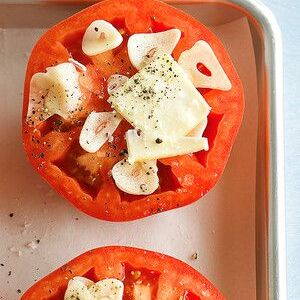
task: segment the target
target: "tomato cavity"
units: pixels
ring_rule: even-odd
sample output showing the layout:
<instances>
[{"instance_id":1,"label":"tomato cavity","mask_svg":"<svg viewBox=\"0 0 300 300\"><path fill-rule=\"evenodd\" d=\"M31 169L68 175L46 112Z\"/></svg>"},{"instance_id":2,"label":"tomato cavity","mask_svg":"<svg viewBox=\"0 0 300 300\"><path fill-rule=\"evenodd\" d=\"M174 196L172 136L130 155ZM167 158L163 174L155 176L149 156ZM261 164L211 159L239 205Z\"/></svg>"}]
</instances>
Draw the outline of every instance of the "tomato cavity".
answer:
<instances>
[{"instance_id":1,"label":"tomato cavity","mask_svg":"<svg viewBox=\"0 0 300 300\"><path fill-rule=\"evenodd\" d=\"M223 117L223 114L218 114L211 112L208 116L208 122L206 127L203 133L203 137L207 137L208 138L209 150L207 151L201 151L193 154L201 164L202 166L206 167L207 165L208 156L211 150L213 149L214 145L214 141L217 135L218 131L219 125Z\"/></svg>"},{"instance_id":2,"label":"tomato cavity","mask_svg":"<svg viewBox=\"0 0 300 300\"><path fill-rule=\"evenodd\" d=\"M166 31L167 30L175 28L173 27L172 27L163 23L163 22L158 21L156 17L154 16L152 16L151 19L151 30L153 33Z\"/></svg>"},{"instance_id":3,"label":"tomato cavity","mask_svg":"<svg viewBox=\"0 0 300 300\"><path fill-rule=\"evenodd\" d=\"M98 192L101 187L103 179L100 176L99 169L101 165L101 162L96 161L93 157L89 157L88 154L84 156L85 152L79 145L77 140L71 145L71 151L68 151L67 155L58 161L54 164L68 176L76 179L82 190L89 195L94 198L97 196ZM95 163L93 173L87 168L92 162ZM82 160L78 160L79 156Z\"/></svg>"},{"instance_id":4,"label":"tomato cavity","mask_svg":"<svg viewBox=\"0 0 300 300\"><path fill-rule=\"evenodd\" d=\"M82 50L82 42L83 36L85 32L85 29L82 29L75 31L66 35L62 41L62 45L65 47L69 54L69 56L76 60L85 65L89 64L91 61L89 57L90 56L85 55Z\"/></svg>"},{"instance_id":5,"label":"tomato cavity","mask_svg":"<svg viewBox=\"0 0 300 300\"><path fill-rule=\"evenodd\" d=\"M158 291L160 272L154 271L144 268L135 268L129 264L125 262L124 267L125 277L123 281L124 283L124 293L123 300L132 300L140 298L135 296L142 294L146 299L150 299L152 300L157 299L157 291Z\"/></svg>"},{"instance_id":6,"label":"tomato cavity","mask_svg":"<svg viewBox=\"0 0 300 300\"><path fill-rule=\"evenodd\" d=\"M84 274L81 276L84 277L94 282L96 282L102 279L99 279L99 276L97 276L95 268L93 267Z\"/></svg>"}]
</instances>

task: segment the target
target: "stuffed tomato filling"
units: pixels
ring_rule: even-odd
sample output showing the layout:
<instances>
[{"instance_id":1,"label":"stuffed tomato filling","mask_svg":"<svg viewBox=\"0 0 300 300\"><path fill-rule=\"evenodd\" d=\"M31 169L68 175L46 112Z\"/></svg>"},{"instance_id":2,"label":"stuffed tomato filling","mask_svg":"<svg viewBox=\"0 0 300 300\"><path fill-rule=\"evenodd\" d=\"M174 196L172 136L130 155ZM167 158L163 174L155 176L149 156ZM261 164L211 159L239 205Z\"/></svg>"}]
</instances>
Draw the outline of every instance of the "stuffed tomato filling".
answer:
<instances>
[{"instance_id":1,"label":"stuffed tomato filling","mask_svg":"<svg viewBox=\"0 0 300 300\"><path fill-rule=\"evenodd\" d=\"M129 35L122 26L116 26L104 20L95 20L87 27L81 40L80 51L70 52L68 61L48 66L45 72L40 72L33 75L30 82L29 102L27 116L27 124L46 134L53 130L63 132L67 130L79 131L79 138L72 143L64 160L58 161L60 167L87 186L96 187L101 180L101 175L112 177L117 188L123 192L133 195L150 195L160 187L159 160L166 158L209 150L209 137L203 136L211 109L201 93L204 89L227 91L231 89L231 83L209 44L203 40L199 40L189 49L182 52L177 61L172 57L172 53L181 37L181 30L174 28L159 32L141 33Z\"/></svg>"}]
</instances>

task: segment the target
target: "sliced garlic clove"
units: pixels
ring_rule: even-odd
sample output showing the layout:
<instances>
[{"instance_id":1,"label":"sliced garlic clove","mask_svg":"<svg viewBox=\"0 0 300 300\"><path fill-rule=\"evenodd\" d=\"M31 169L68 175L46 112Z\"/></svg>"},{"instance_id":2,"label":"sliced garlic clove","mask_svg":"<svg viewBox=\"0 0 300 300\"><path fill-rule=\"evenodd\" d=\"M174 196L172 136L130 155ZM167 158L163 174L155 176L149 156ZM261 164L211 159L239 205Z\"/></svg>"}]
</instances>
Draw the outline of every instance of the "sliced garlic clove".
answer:
<instances>
[{"instance_id":1,"label":"sliced garlic clove","mask_svg":"<svg viewBox=\"0 0 300 300\"><path fill-rule=\"evenodd\" d=\"M188 50L182 52L180 56L178 61L179 65L183 68L191 79L195 86L199 88L206 88L217 89L221 90L226 91L230 90L232 86L230 81L210 46L207 42L201 40L196 42L193 47ZM205 75L198 70L197 66L200 62L202 64L210 71L211 75L209 76Z\"/></svg>"},{"instance_id":2,"label":"sliced garlic clove","mask_svg":"<svg viewBox=\"0 0 300 300\"><path fill-rule=\"evenodd\" d=\"M128 54L131 62L135 68L140 69L153 60L158 52L163 52L169 54L171 54L176 46L181 36L181 31L178 29L171 29L166 31L155 33L141 33L132 35L128 40Z\"/></svg>"},{"instance_id":3,"label":"sliced garlic clove","mask_svg":"<svg viewBox=\"0 0 300 300\"><path fill-rule=\"evenodd\" d=\"M129 164L126 158L114 165L112 169L112 176L114 180L117 187L121 190L129 194L136 195L148 195L153 193L159 186L159 179L157 174L158 170L156 164L156 160L145 161L143 162L138 162L133 164Z\"/></svg>"},{"instance_id":4,"label":"sliced garlic clove","mask_svg":"<svg viewBox=\"0 0 300 300\"><path fill-rule=\"evenodd\" d=\"M128 130L126 133L126 137L128 152L128 162L133 163L140 161L144 161L164 158L187 154L197 152L203 150L207 151L209 149L208 142L207 138L197 137L189 137L185 136L181 137L171 137L167 136L159 137L151 135L138 134L137 130Z\"/></svg>"},{"instance_id":5,"label":"sliced garlic clove","mask_svg":"<svg viewBox=\"0 0 300 300\"><path fill-rule=\"evenodd\" d=\"M72 300L76 299L93 300L97 299L102 300L122 300L123 295L124 291L124 286L123 282L119 280L114 278L110 278L99 281L96 283L86 278L77 276L72 279L69 282L64 296L64 300Z\"/></svg>"},{"instance_id":6,"label":"sliced garlic clove","mask_svg":"<svg viewBox=\"0 0 300 300\"><path fill-rule=\"evenodd\" d=\"M91 112L87 118L81 131L79 139L80 146L85 150L90 153L94 153L98 151L102 146L109 138L117 128L120 123L122 118L115 112Z\"/></svg>"},{"instance_id":7,"label":"sliced garlic clove","mask_svg":"<svg viewBox=\"0 0 300 300\"><path fill-rule=\"evenodd\" d=\"M71 63L62 63L55 66L46 68L46 73L37 73L32 76L30 84L29 102L27 116L28 125L35 126L44 121L52 115L57 114L66 119L70 118L74 113L80 104L82 95L79 86L78 78L79 74L76 70L75 66Z\"/></svg>"},{"instance_id":8,"label":"sliced garlic clove","mask_svg":"<svg viewBox=\"0 0 300 300\"><path fill-rule=\"evenodd\" d=\"M206 117L187 135L190 137L197 137L201 138L203 136L203 132L204 132L207 126L208 121L207 117Z\"/></svg>"},{"instance_id":9,"label":"sliced garlic clove","mask_svg":"<svg viewBox=\"0 0 300 300\"><path fill-rule=\"evenodd\" d=\"M87 71L87 67L81 63L76 60L72 58L70 58L69 57L68 62L73 63L75 67L77 67L80 71L85 72Z\"/></svg>"},{"instance_id":10,"label":"sliced garlic clove","mask_svg":"<svg viewBox=\"0 0 300 300\"><path fill-rule=\"evenodd\" d=\"M117 74L113 74L115 75L112 75L108 78L107 83L108 94L110 95L119 88L125 84L125 83L129 78L126 76Z\"/></svg>"},{"instance_id":11,"label":"sliced garlic clove","mask_svg":"<svg viewBox=\"0 0 300 300\"><path fill-rule=\"evenodd\" d=\"M112 24L104 20L96 20L91 23L88 27L83 37L82 44L82 49L85 54L89 56L93 56L107 51L113 49L117 47L122 43L123 39L122 35L119 32Z\"/></svg>"}]
</instances>

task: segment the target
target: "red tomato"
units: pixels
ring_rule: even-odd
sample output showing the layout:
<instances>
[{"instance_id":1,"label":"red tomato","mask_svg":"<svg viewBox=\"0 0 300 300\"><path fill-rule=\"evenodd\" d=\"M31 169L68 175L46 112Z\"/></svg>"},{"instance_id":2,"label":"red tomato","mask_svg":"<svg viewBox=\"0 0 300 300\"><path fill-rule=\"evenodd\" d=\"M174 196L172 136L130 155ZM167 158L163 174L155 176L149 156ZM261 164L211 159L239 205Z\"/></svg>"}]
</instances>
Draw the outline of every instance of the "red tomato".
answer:
<instances>
[{"instance_id":1,"label":"red tomato","mask_svg":"<svg viewBox=\"0 0 300 300\"><path fill-rule=\"evenodd\" d=\"M80 276L85 277L95 282L107 278L115 278L124 282L124 300L133 300L133 289L136 284L141 290L145 287L151 289L151 299L155 300L159 299L164 300L200 300L204 299L209 300L221 300L225 299L217 289L202 275L186 264L172 257L158 253L134 248L113 246L115 247L109 247L99 248L85 253L74 259L42 279L34 285L22 296L21 300L62 300L69 280L76 276Z\"/></svg>"},{"instance_id":2,"label":"red tomato","mask_svg":"<svg viewBox=\"0 0 300 300\"><path fill-rule=\"evenodd\" d=\"M197 200L209 191L216 183L222 174L242 120L244 105L243 90L241 82L227 53L223 46L213 33L192 17L173 7L155 0L107 0L90 7L67 19L52 28L42 36L33 49L27 68L24 92L23 121L23 143L28 156L33 166L46 181L59 193L84 212L99 219L114 221L122 221L133 220L186 205ZM124 120L114 134L114 145L105 144L96 154L87 153L79 147L78 138L85 118L93 110L102 111L111 109L107 103L106 80L113 72L130 76L137 72L130 63L127 52L126 41L129 35L139 32L154 32L166 30L170 28L179 28L183 34L172 55L177 60L181 52L192 47L200 39L209 43L229 78L232 84L232 89L226 92L217 90L199 89L212 109L208 117L208 125L204 133L209 142L210 151L163 159L158 162L160 185L156 192L148 196L135 196L124 193L117 188L109 172L114 164L122 158L123 149L127 147L124 140L124 133L131 126ZM46 67L67 61L70 55L87 65L88 71L80 79L80 85L85 97L81 111L77 115L76 121L68 122L57 116L52 117L34 129L26 124L30 81L33 74L45 71ZM118 48L93 57L88 57L81 51L81 40L86 29L95 19L104 19L116 26L123 35L125 41ZM210 73L201 66L197 66L205 73Z\"/></svg>"}]
</instances>

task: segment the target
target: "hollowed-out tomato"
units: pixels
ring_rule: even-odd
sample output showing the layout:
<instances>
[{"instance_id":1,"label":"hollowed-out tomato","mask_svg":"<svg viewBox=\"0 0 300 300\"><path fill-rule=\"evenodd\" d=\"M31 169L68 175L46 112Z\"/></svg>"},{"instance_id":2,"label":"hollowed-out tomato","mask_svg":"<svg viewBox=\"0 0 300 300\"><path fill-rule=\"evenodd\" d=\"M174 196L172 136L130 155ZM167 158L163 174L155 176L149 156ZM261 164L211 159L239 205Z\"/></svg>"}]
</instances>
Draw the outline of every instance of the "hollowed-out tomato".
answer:
<instances>
[{"instance_id":1,"label":"hollowed-out tomato","mask_svg":"<svg viewBox=\"0 0 300 300\"><path fill-rule=\"evenodd\" d=\"M87 278L95 282L108 278L114 278L122 281L124 285L124 289L123 300L140 300L144 299L153 300L223 300L225 299L217 289L206 278L191 267L184 263L167 255L135 248L114 246L95 249L87 252L79 256L45 277L35 284L22 296L21 300L63 300L68 283L73 277L78 276ZM135 287L141 292L141 297L137 298L133 296Z\"/></svg>"},{"instance_id":2,"label":"hollowed-out tomato","mask_svg":"<svg viewBox=\"0 0 300 300\"><path fill-rule=\"evenodd\" d=\"M122 221L133 220L186 205L200 198L214 186L222 174L241 123L244 108L243 87L229 56L218 38L196 19L173 7L155 0L107 0L92 6L57 24L44 34L36 44L30 56L25 79L23 116L23 143L31 163L41 176L59 193L84 212L99 219L114 221ZM178 28L183 34L173 53L174 58L178 59L181 52L192 47L197 40L204 40L210 45L232 84L232 88L228 91L205 89L200 90L212 110L208 117L208 124L204 133L209 142L209 151L158 160L160 186L153 194L136 196L127 194L119 190L116 186L110 172L114 164L122 159L126 145L123 134L131 127L126 121L122 121L115 133L113 144L106 143L97 153L87 153L79 145L78 138L85 119L92 110L101 111L112 109L106 101L108 97L106 81L110 75L116 73L132 76L137 70L131 65L127 51L127 39L131 34L163 31L172 28ZM74 122L67 121L56 114L35 128L28 125L26 119L29 98L30 80L35 73L44 72L47 67L68 61L69 55L87 66L87 72L78 79L84 96L82 108ZM81 49L82 38L87 27L96 19L103 19L111 23L123 34L124 42L117 48L92 57L86 56ZM203 73L210 74L205 66L198 66Z\"/></svg>"}]
</instances>

